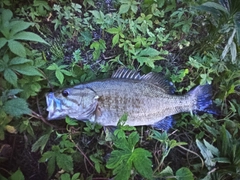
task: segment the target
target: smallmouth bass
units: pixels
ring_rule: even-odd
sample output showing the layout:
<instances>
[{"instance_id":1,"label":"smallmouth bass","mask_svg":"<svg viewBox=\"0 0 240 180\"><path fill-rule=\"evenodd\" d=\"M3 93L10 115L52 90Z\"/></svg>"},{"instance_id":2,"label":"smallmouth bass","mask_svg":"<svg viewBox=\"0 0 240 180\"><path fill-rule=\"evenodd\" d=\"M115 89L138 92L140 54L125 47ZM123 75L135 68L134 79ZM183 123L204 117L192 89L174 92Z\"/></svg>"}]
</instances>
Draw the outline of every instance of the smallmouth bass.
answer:
<instances>
[{"instance_id":1,"label":"smallmouth bass","mask_svg":"<svg viewBox=\"0 0 240 180\"><path fill-rule=\"evenodd\" d=\"M68 116L83 121L89 120L94 123L97 123L103 126L116 126L120 118L126 113L127 117L126 125L137 126L150 125L158 129L167 130L172 127L173 120L172 115L183 112L200 111L210 113L215 113L211 108L212 104L211 98L212 94L211 85L200 85L186 94L181 96L179 95L174 95L172 85L166 81L163 77L156 73L151 72L145 75L141 75L135 71L124 69L119 69L108 79L100 80L77 85L73 87L46 94L46 98L48 115L48 120L58 119L62 119Z\"/></svg>"}]
</instances>

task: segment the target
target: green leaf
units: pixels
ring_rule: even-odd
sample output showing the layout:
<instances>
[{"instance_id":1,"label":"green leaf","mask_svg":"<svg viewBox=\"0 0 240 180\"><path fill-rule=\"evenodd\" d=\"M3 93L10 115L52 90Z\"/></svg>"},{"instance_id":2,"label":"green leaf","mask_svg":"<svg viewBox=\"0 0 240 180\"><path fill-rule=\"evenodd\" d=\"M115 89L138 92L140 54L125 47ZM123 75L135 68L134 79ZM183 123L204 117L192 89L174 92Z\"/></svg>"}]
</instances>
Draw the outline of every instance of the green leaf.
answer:
<instances>
[{"instance_id":1,"label":"green leaf","mask_svg":"<svg viewBox=\"0 0 240 180\"><path fill-rule=\"evenodd\" d=\"M116 174L116 176L114 178L114 180L129 180L130 176L131 168L131 163L122 162L125 163L120 165L122 166L118 166L115 170L114 168L113 174L115 175Z\"/></svg>"},{"instance_id":2,"label":"green leaf","mask_svg":"<svg viewBox=\"0 0 240 180\"><path fill-rule=\"evenodd\" d=\"M70 175L67 173L65 173L61 175L60 178L62 180L71 180Z\"/></svg>"},{"instance_id":3,"label":"green leaf","mask_svg":"<svg viewBox=\"0 0 240 180\"><path fill-rule=\"evenodd\" d=\"M120 14L122 14L127 13L130 8L130 5L128 4L123 4L120 6L119 13Z\"/></svg>"},{"instance_id":4,"label":"green leaf","mask_svg":"<svg viewBox=\"0 0 240 180\"><path fill-rule=\"evenodd\" d=\"M63 84L64 76L60 70L56 70L55 72L55 76L56 76L60 83L61 84Z\"/></svg>"},{"instance_id":5,"label":"green leaf","mask_svg":"<svg viewBox=\"0 0 240 180\"><path fill-rule=\"evenodd\" d=\"M24 32L20 32L12 37L14 39L25 40L38 42L47 44L48 46L49 44L47 42L38 35L34 33L25 31Z\"/></svg>"},{"instance_id":6,"label":"green leaf","mask_svg":"<svg viewBox=\"0 0 240 180\"><path fill-rule=\"evenodd\" d=\"M12 37L17 33L26 29L30 26L34 25L34 23L27 22L21 21L12 21L10 24L11 28L10 35L11 33L11 38L15 39Z\"/></svg>"},{"instance_id":7,"label":"green leaf","mask_svg":"<svg viewBox=\"0 0 240 180\"><path fill-rule=\"evenodd\" d=\"M139 134L135 131L136 132L132 132L129 136L128 140L129 148L132 149L133 149L136 144L139 140Z\"/></svg>"},{"instance_id":8,"label":"green leaf","mask_svg":"<svg viewBox=\"0 0 240 180\"><path fill-rule=\"evenodd\" d=\"M1 19L2 24L3 22L7 22L10 21L13 16L12 10L11 12L9 9L1 9L0 13L1 11L1 17L0 15Z\"/></svg>"},{"instance_id":9,"label":"green leaf","mask_svg":"<svg viewBox=\"0 0 240 180\"><path fill-rule=\"evenodd\" d=\"M1 37L0 40L0 49L7 43L7 39L3 37Z\"/></svg>"},{"instance_id":10,"label":"green leaf","mask_svg":"<svg viewBox=\"0 0 240 180\"><path fill-rule=\"evenodd\" d=\"M16 171L10 176L9 180L25 180L24 176L20 169L19 169Z\"/></svg>"},{"instance_id":11,"label":"green leaf","mask_svg":"<svg viewBox=\"0 0 240 180\"><path fill-rule=\"evenodd\" d=\"M48 173L48 177L51 177L53 174L55 170L56 162L56 157L58 154L57 152L49 151L48 151L44 153L40 159L39 162L48 162L47 167Z\"/></svg>"},{"instance_id":12,"label":"green leaf","mask_svg":"<svg viewBox=\"0 0 240 180\"><path fill-rule=\"evenodd\" d=\"M4 78L10 83L15 86L17 86L17 79L18 79L16 74L15 73L15 72L10 69L6 69L4 72Z\"/></svg>"},{"instance_id":13,"label":"green leaf","mask_svg":"<svg viewBox=\"0 0 240 180\"><path fill-rule=\"evenodd\" d=\"M15 65L22 64L30 62L33 62L31 60L21 57L16 57L12 59L9 63L9 65Z\"/></svg>"},{"instance_id":14,"label":"green leaf","mask_svg":"<svg viewBox=\"0 0 240 180\"><path fill-rule=\"evenodd\" d=\"M49 131L38 139L32 146L32 147L31 151L34 152L36 152L39 148L41 153L42 153L48 141L52 131L50 129Z\"/></svg>"},{"instance_id":15,"label":"green leaf","mask_svg":"<svg viewBox=\"0 0 240 180\"><path fill-rule=\"evenodd\" d=\"M73 170L73 160L71 156L66 154L59 154L56 158L57 163L58 167L63 169L64 170L69 172Z\"/></svg>"},{"instance_id":16,"label":"green leaf","mask_svg":"<svg viewBox=\"0 0 240 180\"><path fill-rule=\"evenodd\" d=\"M35 67L28 64L23 64L19 65L11 66L12 69L22 74L29 76L41 76L41 73L36 69L35 68Z\"/></svg>"},{"instance_id":17,"label":"green leaf","mask_svg":"<svg viewBox=\"0 0 240 180\"><path fill-rule=\"evenodd\" d=\"M51 64L47 69L50 70L54 70L58 69L58 65L55 63Z\"/></svg>"},{"instance_id":18,"label":"green leaf","mask_svg":"<svg viewBox=\"0 0 240 180\"><path fill-rule=\"evenodd\" d=\"M16 116L16 117L20 116L24 114L30 114L31 112L31 111L28 107L28 105L26 101L26 100L20 98L17 98L9 100L4 103L3 108L4 111L12 116Z\"/></svg>"},{"instance_id":19,"label":"green leaf","mask_svg":"<svg viewBox=\"0 0 240 180\"><path fill-rule=\"evenodd\" d=\"M160 172L161 177L173 176L174 174L173 173L173 169L172 171L171 167L168 166Z\"/></svg>"},{"instance_id":20,"label":"green leaf","mask_svg":"<svg viewBox=\"0 0 240 180\"><path fill-rule=\"evenodd\" d=\"M131 157L133 162L134 166L140 175L148 179L152 179L153 174L152 167L152 163L150 159L148 159L152 157L152 156L150 152L142 148L139 148L135 149Z\"/></svg>"},{"instance_id":21,"label":"green leaf","mask_svg":"<svg viewBox=\"0 0 240 180\"><path fill-rule=\"evenodd\" d=\"M75 173L72 177L72 179L70 180L78 180L80 175L80 173Z\"/></svg>"},{"instance_id":22,"label":"green leaf","mask_svg":"<svg viewBox=\"0 0 240 180\"><path fill-rule=\"evenodd\" d=\"M147 56L154 57L152 56L157 56L161 53L159 51L153 48L149 47L146 48L139 53L140 56Z\"/></svg>"},{"instance_id":23,"label":"green leaf","mask_svg":"<svg viewBox=\"0 0 240 180\"><path fill-rule=\"evenodd\" d=\"M72 119L67 116L65 119L65 122L69 125L74 126L78 125L77 121Z\"/></svg>"},{"instance_id":24,"label":"green leaf","mask_svg":"<svg viewBox=\"0 0 240 180\"><path fill-rule=\"evenodd\" d=\"M19 42L13 40L9 40L8 43L8 47L10 48L11 52L12 52L17 55L21 57L26 57L26 51L24 46Z\"/></svg>"},{"instance_id":25,"label":"green leaf","mask_svg":"<svg viewBox=\"0 0 240 180\"><path fill-rule=\"evenodd\" d=\"M24 91L21 89L11 89L7 91L7 96L12 96L18 94L18 93Z\"/></svg>"},{"instance_id":26,"label":"green leaf","mask_svg":"<svg viewBox=\"0 0 240 180\"><path fill-rule=\"evenodd\" d=\"M177 180L187 180L185 179L190 180L194 180L194 178L192 172L187 168L184 167L180 168L178 171L177 169L176 176Z\"/></svg>"}]
</instances>

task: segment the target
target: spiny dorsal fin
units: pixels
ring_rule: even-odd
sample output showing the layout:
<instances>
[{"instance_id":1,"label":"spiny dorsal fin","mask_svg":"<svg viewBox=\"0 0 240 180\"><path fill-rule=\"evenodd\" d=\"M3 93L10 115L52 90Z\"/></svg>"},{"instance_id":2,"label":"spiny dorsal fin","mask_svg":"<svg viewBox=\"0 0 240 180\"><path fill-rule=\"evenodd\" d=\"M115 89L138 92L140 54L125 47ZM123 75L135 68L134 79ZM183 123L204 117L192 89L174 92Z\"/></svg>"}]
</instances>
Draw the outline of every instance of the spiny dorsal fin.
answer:
<instances>
[{"instance_id":1,"label":"spiny dorsal fin","mask_svg":"<svg viewBox=\"0 0 240 180\"><path fill-rule=\"evenodd\" d=\"M165 92L169 94L173 94L175 90L173 84L165 79L165 77L164 77L158 73L151 72L147 74L143 75L140 75L140 73L134 70L130 70L126 68L119 68L112 76L112 78L127 79L132 79L146 81L150 83L154 84L158 86Z\"/></svg>"},{"instance_id":2,"label":"spiny dorsal fin","mask_svg":"<svg viewBox=\"0 0 240 180\"><path fill-rule=\"evenodd\" d=\"M127 79L136 79L140 80L141 78L141 76L139 72L125 68L119 68L112 76L112 78Z\"/></svg>"}]
</instances>

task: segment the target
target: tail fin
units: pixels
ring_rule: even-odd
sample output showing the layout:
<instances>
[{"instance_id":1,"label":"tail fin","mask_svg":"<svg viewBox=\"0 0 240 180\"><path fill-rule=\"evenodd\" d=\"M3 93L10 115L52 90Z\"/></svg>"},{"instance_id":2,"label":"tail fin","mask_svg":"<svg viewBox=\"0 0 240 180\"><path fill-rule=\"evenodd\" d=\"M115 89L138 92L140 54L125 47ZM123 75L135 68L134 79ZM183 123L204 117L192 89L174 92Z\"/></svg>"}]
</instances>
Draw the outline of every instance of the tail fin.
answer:
<instances>
[{"instance_id":1,"label":"tail fin","mask_svg":"<svg viewBox=\"0 0 240 180\"><path fill-rule=\"evenodd\" d=\"M206 112L212 114L218 114L216 110L213 106L212 97L212 90L211 85L205 84L207 85L200 85L198 86L194 89L188 93L189 95L195 97L193 98L197 98L196 107L195 111Z\"/></svg>"}]
</instances>

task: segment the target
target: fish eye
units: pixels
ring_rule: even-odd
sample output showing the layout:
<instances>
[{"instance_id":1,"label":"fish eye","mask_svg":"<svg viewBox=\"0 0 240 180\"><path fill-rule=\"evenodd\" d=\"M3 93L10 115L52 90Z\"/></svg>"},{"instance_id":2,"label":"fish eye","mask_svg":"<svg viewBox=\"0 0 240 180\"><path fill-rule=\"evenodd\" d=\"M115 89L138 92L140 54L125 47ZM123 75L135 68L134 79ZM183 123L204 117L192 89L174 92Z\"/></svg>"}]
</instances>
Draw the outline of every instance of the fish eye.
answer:
<instances>
[{"instance_id":1,"label":"fish eye","mask_svg":"<svg viewBox=\"0 0 240 180\"><path fill-rule=\"evenodd\" d=\"M69 93L67 90L63 90L62 93L63 96L66 97L70 94Z\"/></svg>"}]
</instances>

